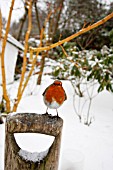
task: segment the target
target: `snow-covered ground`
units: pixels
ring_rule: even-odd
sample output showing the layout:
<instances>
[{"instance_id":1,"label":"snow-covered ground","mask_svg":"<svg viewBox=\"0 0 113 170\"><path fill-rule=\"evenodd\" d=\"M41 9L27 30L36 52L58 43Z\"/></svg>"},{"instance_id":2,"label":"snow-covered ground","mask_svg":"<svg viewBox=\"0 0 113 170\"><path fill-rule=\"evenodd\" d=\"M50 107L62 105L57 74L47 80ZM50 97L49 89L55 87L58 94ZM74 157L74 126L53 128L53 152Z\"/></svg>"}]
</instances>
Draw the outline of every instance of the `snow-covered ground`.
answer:
<instances>
[{"instance_id":1,"label":"snow-covered ground","mask_svg":"<svg viewBox=\"0 0 113 170\"><path fill-rule=\"evenodd\" d=\"M64 122L62 137L60 157L59 170L113 170L113 94L109 93L105 91L101 93L94 99L91 111L95 118L93 122L89 127L79 122L78 118L75 113L73 107L73 89L69 81L63 81L63 86L67 94L67 99L64 103L58 110L60 117L63 118ZM46 107L44 104L42 94L46 87L54 81L48 76L44 76L42 82L42 86L34 86L32 95L28 95L22 99L18 108L17 112L32 112L41 114L45 113ZM48 149L45 147L49 147L53 139L47 136L46 137L36 134L27 134L27 136L19 134L16 137L17 142L22 149L32 152L42 151ZM4 170L3 166L4 164L4 136L5 138L4 129L4 125L0 125L0 170ZM57 111L53 110L49 110L49 113L55 115ZM31 136L32 135L32 139Z\"/></svg>"}]
</instances>

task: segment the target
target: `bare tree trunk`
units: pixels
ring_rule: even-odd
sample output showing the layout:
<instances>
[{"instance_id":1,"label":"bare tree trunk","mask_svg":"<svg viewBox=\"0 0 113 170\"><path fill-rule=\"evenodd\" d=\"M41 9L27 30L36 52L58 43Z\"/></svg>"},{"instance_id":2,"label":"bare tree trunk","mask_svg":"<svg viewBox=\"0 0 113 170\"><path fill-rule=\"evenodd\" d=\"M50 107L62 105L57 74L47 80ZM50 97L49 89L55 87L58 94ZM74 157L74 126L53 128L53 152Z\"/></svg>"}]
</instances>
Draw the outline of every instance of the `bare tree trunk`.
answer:
<instances>
[{"instance_id":1,"label":"bare tree trunk","mask_svg":"<svg viewBox=\"0 0 113 170\"><path fill-rule=\"evenodd\" d=\"M50 18L49 23L49 44L53 43L54 36L56 33L58 26L58 22L59 24L60 17L63 7L64 0L57 0L55 4L55 5L54 9L55 7L54 11L55 10L53 14L52 18Z\"/></svg>"},{"instance_id":2,"label":"bare tree trunk","mask_svg":"<svg viewBox=\"0 0 113 170\"><path fill-rule=\"evenodd\" d=\"M61 135L63 124L63 120L59 117L53 116L46 114L41 115L39 114L31 113L27 113L19 114L19 113L12 116L7 116L6 123L6 131L5 150L5 170L20 170L18 169L25 170L58 170L59 155L60 151ZM29 160L26 160L19 155L19 152L21 148L17 145L14 135L14 133L38 133L54 136L55 138L53 143L49 149L47 154L43 160L34 162Z\"/></svg>"},{"instance_id":3,"label":"bare tree trunk","mask_svg":"<svg viewBox=\"0 0 113 170\"><path fill-rule=\"evenodd\" d=\"M53 14L49 16L49 13L48 16L47 22L49 22L48 34L49 38L49 40L44 44L50 45L52 44L54 37L55 34L58 27L58 24L60 17L63 7L63 4L64 0L57 0L56 4L55 5L55 10ZM45 57L47 57L46 54L47 56L47 52L43 52L42 55L41 65L40 69L40 73L38 77L37 84L41 84L41 81L44 67L45 63ZM45 27L47 26L45 25L44 25Z\"/></svg>"},{"instance_id":4,"label":"bare tree trunk","mask_svg":"<svg viewBox=\"0 0 113 170\"><path fill-rule=\"evenodd\" d=\"M40 73L38 77L37 84L40 85L41 84L42 76L44 68L45 62L45 58L47 54L48 53L43 51L42 54L41 64L40 69Z\"/></svg>"},{"instance_id":5,"label":"bare tree trunk","mask_svg":"<svg viewBox=\"0 0 113 170\"><path fill-rule=\"evenodd\" d=\"M20 40L23 29L24 24L28 15L28 10L26 8L25 13L23 17L20 22L20 26L16 40L17 38L18 42Z\"/></svg>"},{"instance_id":6,"label":"bare tree trunk","mask_svg":"<svg viewBox=\"0 0 113 170\"><path fill-rule=\"evenodd\" d=\"M58 3L57 7L58 5L57 9L59 6L59 10L58 13L56 17L56 21L54 25L54 29L52 39L52 43L54 39L54 36L56 33L58 26L58 25L62 11L63 7L63 4L65 0L58 0L57 4Z\"/></svg>"},{"instance_id":7,"label":"bare tree trunk","mask_svg":"<svg viewBox=\"0 0 113 170\"><path fill-rule=\"evenodd\" d=\"M38 26L39 30L39 35L41 32L41 27L39 17L38 9L36 3L38 2L35 1L34 3L36 16Z\"/></svg>"}]
</instances>

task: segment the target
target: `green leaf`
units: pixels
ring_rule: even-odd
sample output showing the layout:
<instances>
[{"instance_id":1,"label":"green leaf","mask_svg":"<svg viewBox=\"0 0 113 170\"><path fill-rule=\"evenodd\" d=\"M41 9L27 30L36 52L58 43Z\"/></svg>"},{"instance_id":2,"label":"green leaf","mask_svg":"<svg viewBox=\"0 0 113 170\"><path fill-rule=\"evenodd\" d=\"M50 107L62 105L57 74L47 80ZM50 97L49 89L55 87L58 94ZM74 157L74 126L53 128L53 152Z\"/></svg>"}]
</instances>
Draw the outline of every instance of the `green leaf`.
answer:
<instances>
[{"instance_id":1,"label":"green leaf","mask_svg":"<svg viewBox=\"0 0 113 170\"><path fill-rule=\"evenodd\" d=\"M102 85L100 85L98 89L98 93L104 90L104 86Z\"/></svg>"}]
</instances>

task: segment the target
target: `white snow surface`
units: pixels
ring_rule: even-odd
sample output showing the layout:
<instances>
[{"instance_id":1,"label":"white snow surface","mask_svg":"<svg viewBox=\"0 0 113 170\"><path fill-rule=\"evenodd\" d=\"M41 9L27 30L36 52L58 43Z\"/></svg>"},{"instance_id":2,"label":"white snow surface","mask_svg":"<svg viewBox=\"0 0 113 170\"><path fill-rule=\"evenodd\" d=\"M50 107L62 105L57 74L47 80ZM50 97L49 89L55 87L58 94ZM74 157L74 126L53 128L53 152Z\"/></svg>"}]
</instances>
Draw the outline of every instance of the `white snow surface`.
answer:
<instances>
[{"instance_id":1,"label":"white snow surface","mask_svg":"<svg viewBox=\"0 0 113 170\"><path fill-rule=\"evenodd\" d=\"M19 153L19 157L20 156L24 159L28 161L37 162L38 161L39 162L44 159L45 155L46 156L48 152L48 150L43 152L37 153L39 152L35 152L31 153L27 151L20 149Z\"/></svg>"},{"instance_id":2,"label":"white snow surface","mask_svg":"<svg viewBox=\"0 0 113 170\"><path fill-rule=\"evenodd\" d=\"M75 113L73 107L73 89L69 81L62 81L65 90L67 95L67 100L63 104L58 110L59 115L64 121L61 144L60 157L59 166L59 170L113 170L113 94L106 91L104 91L94 98L93 103L91 109L91 113L94 117L94 120L90 126L87 126L79 122L78 118ZM51 84L54 81L48 76L43 76L42 85L37 87L33 88L33 94L29 93L28 95L24 95L19 105L17 112L29 112L41 114L45 113L46 107L44 103L42 94L47 86ZM22 137L20 133L16 138L21 149L30 152L33 156L33 153L47 151L47 147L50 147L53 140L50 136L46 136L46 139L42 139L38 134L32 134L32 133L27 136ZM4 124L0 126L0 170L4 170L4 148L5 132L5 128ZM48 112L53 115L56 115L56 110L52 109L49 109ZM86 107L83 112L86 113ZM12 90L13 94L14 96L14 90ZM24 93L27 94L27 92Z\"/></svg>"}]
</instances>

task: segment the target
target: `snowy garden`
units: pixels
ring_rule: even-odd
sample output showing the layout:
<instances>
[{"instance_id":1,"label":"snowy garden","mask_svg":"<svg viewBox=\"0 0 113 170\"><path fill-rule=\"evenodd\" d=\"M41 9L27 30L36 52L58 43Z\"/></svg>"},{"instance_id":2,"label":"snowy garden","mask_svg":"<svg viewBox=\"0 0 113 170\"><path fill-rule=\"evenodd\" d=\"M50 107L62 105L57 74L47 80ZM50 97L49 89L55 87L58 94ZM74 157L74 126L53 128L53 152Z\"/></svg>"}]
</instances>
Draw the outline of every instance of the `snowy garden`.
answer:
<instances>
[{"instance_id":1,"label":"snowy garden","mask_svg":"<svg viewBox=\"0 0 113 170\"><path fill-rule=\"evenodd\" d=\"M0 170L14 170L16 167L12 169L8 165L8 159L10 159L10 152L8 156L8 151L13 150L7 147L9 146L13 146L15 140L19 148L17 155L27 162L31 162L41 164L49 153L57 136L49 135L49 130L51 135L51 130L50 128L47 133L47 135L35 132L31 125L34 123L26 120L32 115L37 118L32 120L36 123L39 117L48 116L50 120L41 124L46 124L48 128L51 121L56 122L57 125L61 126L59 122L63 120L63 126L61 135L60 152L58 152L54 146L53 157L57 155L56 166L58 161L58 170L112 170L113 168L113 86L113 30L111 29L108 36L107 36L108 30L104 33L106 25L101 32L102 38L105 35L104 44L98 44L98 49L96 44L92 42L94 35L90 32L87 39L83 38L85 43L83 45L79 38L76 42L72 39L75 39L83 34L94 30L108 21L113 18L113 13L107 14L102 18L92 23L82 23L83 27L71 35L65 36L62 31L62 35L58 34L55 42L53 35L56 28L50 27L53 21L52 19L56 17L64 16L64 12L69 12L67 6L75 3L73 1L68 4L68 1L57 2L57 7L53 6L56 5L50 1L44 2L47 6L48 13L45 13L46 16L42 28L39 27L40 39L36 37L33 37L32 26L32 11L38 12L36 6L40 6L40 2L30 0L23 2L25 9L24 17L28 16L26 31L22 27L22 22L25 18L21 21L19 33L17 38L12 37L9 33L14 1L16 0L12 0L7 23L5 27L3 23L2 14L0 12L0 97ZM52 109L48 108L49 115L45 115L47 107L44 103L43 97L43 93L48 86L54 82L54 80L60 80L67 96L67 100L58 108L58 114L60 118L57 117L56 109ZM12 143L6 143L8 138L6 134L7 129L10 133L14 132L14 138ZM58 29L62 29L63 17L61 19ZM11 161L14 160L16 166L16 156L9 161L11 166ZM25 39L22 40L23 36L21 30L25 31ZM21 126L22 128L19 134L17 128ZM26 116L26 118L22 120L20 116ZM29 132L28 132L26 127L31 128ZM54 25L58 26L56 21L54 21ZM57 133L58 129L52 133L52 134ZM9 139L12 134L9 133ZM51 170L57 170L55 167ZM11 59L13 55L14 60ZM64 4L64 11L63 8L63 2ZM107 42L107 38L110 40ZM47 167L43 167L48 170Z\"/></svg>"},{"instance_id":2,"label":"snowy garden","mask_svg":"<svg viewBox=\"0 0 113 170\"><path fill-rule=\"evenodd\" d=\"M81 170L108 170L106 169L112 170L113 164L113 132L112 134L113 128L113 95L105 90L98 95L94 100L92 104L90 113L93 118L93 123L89 126L83 124L85 123L80 123L78 116L77 116L73 107L73 99L74 91L72 86L70 82L63 80L63 86L66 92L68 99L58 110L60 116L64 121L62 136L61 145L59 168L59 170L76 170L74 169ZM45 113L46 107L44 104L42 94L46 87L54 81L48 76L43 76L42 85L38 86L34 85L35 83L35 77L32 78L31 84L29 84L27 89L26 94L22 99L18 108L17 112L27 113L31 112L32 113L36 113L41 114ZM30 156L32 159L36 159L35 156L37 151L39 152L46 151L51 144L53 139L46 136L42 136L38 134L17 134L16 139L19 145L23 150L31 153L35 153L33 158ZM0 159L1 161L0 166L0 170L3 170L4 160L4 146L5 128L3 123L0 127L0 153L1 151ZM14 84L10 91L14 96L14 91L16 91L16 84ZM56 110L49 110L49 114L56 115ZM84 108L84 113L87 113L87 108ZM32 91L32 95L28 93ZM49 71L49 67L47 70Z\"/></svg>"}]
</instances>

